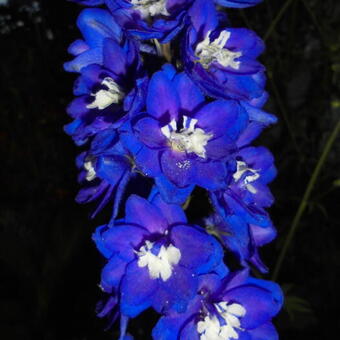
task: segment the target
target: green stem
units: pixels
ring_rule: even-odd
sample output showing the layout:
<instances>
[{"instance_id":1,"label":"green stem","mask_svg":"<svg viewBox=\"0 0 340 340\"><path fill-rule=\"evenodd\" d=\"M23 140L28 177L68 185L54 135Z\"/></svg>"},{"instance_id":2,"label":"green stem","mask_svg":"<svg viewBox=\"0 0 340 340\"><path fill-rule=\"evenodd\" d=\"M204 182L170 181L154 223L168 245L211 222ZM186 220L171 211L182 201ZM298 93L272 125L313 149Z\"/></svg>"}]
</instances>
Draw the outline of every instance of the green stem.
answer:
<instances>
[{"instance_id":1,"label":"green stem","mask_svg":"<svg viewBox=\"0 0 340 340\"><path fill-rule=\"evenodd\" d=\"M264 36L263 40L266 41L273 32L274 31L276 26L286 11L294 0L287 0L278 13L272 22Z\"/></svg>"},{"instance_id":2,"label":"green stem","mask_svg":"<svg viewBox=\"0 0 340 340\"><path fill-rule=\"evenodd\" d=\"M280 253L272 276L272 280L277 280L278 275L280 271L282 264L288 249L293 238L302 216L307 206L309 199L311 193L321 170L335 141L340 129L340 119L335 126L334 129L328 139L321 155L317 163L306 189L301 202L295 215L290 229L286 239Z\"/></svg>"}]
</instances>

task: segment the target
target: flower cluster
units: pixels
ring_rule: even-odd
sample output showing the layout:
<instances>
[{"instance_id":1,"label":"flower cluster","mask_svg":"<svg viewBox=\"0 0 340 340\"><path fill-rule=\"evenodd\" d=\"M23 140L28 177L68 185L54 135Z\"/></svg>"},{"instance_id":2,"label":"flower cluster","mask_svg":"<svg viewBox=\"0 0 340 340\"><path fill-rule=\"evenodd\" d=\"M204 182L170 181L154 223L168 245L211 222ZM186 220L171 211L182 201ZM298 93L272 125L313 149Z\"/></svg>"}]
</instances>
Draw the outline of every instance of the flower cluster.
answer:
<instances>
[{"instance_id":1,"label":"flower cluster","mask_svg":"<svg viewBox=\"0 0 340 340\"><path fill-rule=\"evenodd\" d=\"M73 0L90 7L82 10L77 23L83 37L72 43L68 52L75 57L64 65L66 70L79 74L74 86L74 98L67 110L73 121L64 127L77 145L87 148L77 157L79 180L83 185L77 196L78 203L97 202L93 217L108 204L112 205L112 216L108 223L97 228L93 236L94 243L106 260L101 276L100 288L109 296L98 313L100 317L109 316L114 320L120 316L122 339L132 339L126 333L129 320L151 307L161 315L152 332L153 338L159 340L232 340L277 340L277 333L271 321L281 308L283 298L280 288L272 282L254 278L250 273L252 266L263 273L268 270L259 255L259 248L275 238L276 232L266 210L274 201L267 186L277 174L271 153L265 148L250 145L264 128L276 122L276 117L262 110L267 98L264 68L257 59L264 49L263 41L253 32L244 28L232 28L222 8L243 8L257 4L260 0ZM197 224L189 222L183 208L189 201L196 186L207 192L213 213ZM232 256L239 261L239 269L231 272L227 262Z\"/></svg>"}]
</instances>

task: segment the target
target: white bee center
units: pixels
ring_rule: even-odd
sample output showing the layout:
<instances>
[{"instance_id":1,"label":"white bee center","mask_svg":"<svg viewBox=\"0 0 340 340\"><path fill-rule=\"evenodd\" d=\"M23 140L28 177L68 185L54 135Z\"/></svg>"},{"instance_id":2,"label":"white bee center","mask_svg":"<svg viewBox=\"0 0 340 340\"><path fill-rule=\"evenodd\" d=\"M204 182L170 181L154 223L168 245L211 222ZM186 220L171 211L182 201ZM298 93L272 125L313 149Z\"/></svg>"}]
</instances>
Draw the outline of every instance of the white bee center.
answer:
<instances>
[{"instance_id":1,"label":"white bee center","mask_svg":"<svg viewBox=\"0 0 340 340\"><path fill-rule=\"evenodd\" d=\"M237 161L237 169L235 173L233 175L235 182L239 181L245 172L251 172L251 175L246 176L243 181L244 186L248 189L247 190L253 194L256 194L257 190L255 188L251 183L257 180L260 176L261 175L257 172L260 170L255 170L248 167L246 163L242 161Z\"/></svg>"},{"instance_id":2,"label":"white bee center","mask_svg":"<svg viewBox=\"0 0 340 340\"><path fill-rule=\"evenodd\" d=\"M236 331L237 329L242 331L243 330L240 326L240 322L239 318L242 317L246 314L246 310L242 305L234 303L230 305L227 304L227 302L221 302L214 305L219 315L225 322L222 326L219 319L216 315L209 315L205 316L204 320L197 322L197 330L200 335L200 340L223 340L238 339L239 335Z\"/></svg>"},{"instance_id":3,"label":"white bee center","mask_svg":"<svg viewBox=\"0 0 340 340\"><path fill-rule=\"evenodd\" d=\"M94 101L86 106L86 108L91 109L96 109L102 110L108 107L112 104L115 103L119 103L124 96L124 94L121 90L117 83L111 78L109 77L105 77L101 83L101 85L107 86L107 90L103 89L101 89L95 93L92 93L91 96L95 97Z\"/></svg>"},{"instance_id":4,"label":"white bee center","mask_svg":"<svg viewBox=\"0 0 340 340\"><path fill-rule=\"evenodd\" d=\"M138 256L138 267L147 267L149 272L150 277L153 279L161 278L165 282L172 276L173 266L178 264L180 260L181 256L180 250L171 244L167 247L162 245L157 256L151 252L154 243L147 241L145 243L136 253Z\"/></svg>"},{"instance_id":5,"label":"white bee center","mask_svg":"<svg viewBox=\"0 0 340 340\"><path fill-rule=\"evenodd\" d=\"M140 12L143 19L154 16L159 15L169 16L171 14L167 11L166 4L166 0L131 0L131 2L134 6L133 7L134 9L139 11Z\"/></svg>"},{"instance_id":6,"label":"white bee center","mask_svg":"<svg viewBox=\"0 0 340 340\"><path fill-rule=\"evenodd\" d=\"M209 68L211 63L214 61L216 61L221 65L225 67L230 67L237 70L240 68L240 61L236 61L236 59L242 56L242 52L234 52L229 50L224 47L231 35L231 33L227 31L222 31L217 39L216 37L211 43L210 38L211 31L209 31L206 36L205 39L198 44L195 50L195 54L199 59L199 61L205 69Z\"/></svg>"},{"instance_id":7,"label":"white bee center","mask_svg":"<svg viewBox=\"0 0 340 340\"><path fill-rule=\"evenodd\" d=\"M174 119L167 125L161 128L163 135L166 136L172 149L178 151L183 152L194 153L198 156L202 158L206 158L206 152L205 147L210 139L213 137L213 134L207 134L204 130L199 128L194 128L198 121L197 119L189 118L187 116L183 116L183 127L178 133L177 128L177 123Z\"/></svg>"},{"instance_id":8,"label":"white bee center","mask_svg":"<svg viewBox=\"0 0 340 340\"><path fill-rule=\"evenodd\" d=\"M86 180L88 181L92 181L96 176L96 172L91 161L85 161L84 164L84 168L87 172L86 175Z\"/></svg>"}]
</instances>

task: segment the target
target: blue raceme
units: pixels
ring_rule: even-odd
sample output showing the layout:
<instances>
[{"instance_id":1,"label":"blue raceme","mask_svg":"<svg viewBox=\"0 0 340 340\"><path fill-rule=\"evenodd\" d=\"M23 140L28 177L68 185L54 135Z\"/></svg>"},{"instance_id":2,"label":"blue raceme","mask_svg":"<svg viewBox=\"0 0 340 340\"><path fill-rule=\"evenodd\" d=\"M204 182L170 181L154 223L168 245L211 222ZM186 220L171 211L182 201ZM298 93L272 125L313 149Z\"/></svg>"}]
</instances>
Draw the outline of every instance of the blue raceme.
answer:
<instances>
[{"instance_id":1,"label":"blue raceme","mask_svg":"<svg viewBox=\"0 0 340 340\"><path fill-rule=\"evenodd\" d=\"M275 201L267 185L277 176L272 154L264 147L251 145L263 129L276 122L275 116L262 110L267 98L265 68L257 59L264 49L263 41L250 29L232 27L225 13L218 12L222 8L245 8L261 2L253 0L73 0L78 3L90 7L82 10L76 23L82 36L70 45L69 52L74 58L64 64L64 70L78 74L73 91L75 97L66 110L72 121L65 126L65 131L83 150L76 160L81 188L76 198L79 203L97 202L92 218L108 205L112 210L111 218L94 232L93 240L106 261L101 273L100 286L107 296L107 302L100 305L98 317L120 318L121 339L133 339L127 332L129 319L136 317L150 307L160 315L152 333L153 338L159 340L273 340L279 338L271 320L281 309L283 297L279 286L272 282L253 278L250 271L255 268L265 273L268 269L259 256L259 248L276 238L276 231L266 209ZM211 207L211 214L194 223L187 218L184 208L199 188L206 191ZM230 271L228 265L231 252L239 263L239 270Z\"/></svg>"}]
</instances>

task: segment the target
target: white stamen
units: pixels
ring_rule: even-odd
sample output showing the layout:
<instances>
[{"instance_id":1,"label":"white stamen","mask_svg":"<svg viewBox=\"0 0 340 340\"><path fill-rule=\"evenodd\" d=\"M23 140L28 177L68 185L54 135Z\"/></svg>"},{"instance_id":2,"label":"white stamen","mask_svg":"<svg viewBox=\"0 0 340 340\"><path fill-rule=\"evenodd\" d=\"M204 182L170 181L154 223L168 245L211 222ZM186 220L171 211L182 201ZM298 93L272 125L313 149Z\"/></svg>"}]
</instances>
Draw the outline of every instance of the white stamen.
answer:
<instances>
[{"instance_id":1,"label":"white stamen","mask_svg":"<svg viewBox=\"0 0 340 340\"><path fill-rule=\"evenodd\" d=\"M200 340L223 340L238 339L239 335L235 330L243 330L240 326L240 322L239 318L244 316L246 314L246 310L242 305L234 303L228 306L227 302L221 302L214 305L220 317L224 318L225 324L221 325L220 321L216 315L208 315L202 320L197 323L197 331L200 335Z\"/></svg>"},{"instance_id":2,"label":"white stamen","mask_svg":"<svg viewBox=\"0 0 340 340\"><path fill-rule=\"evenodd\" d=\"M87 172L86 175L86 180L88 181L92 181L96 176L96 172L93 166L92 161L89 160L84 162L84 168Z\"/></svg>"},{"instance_id":3,"label":"white stamen","mask_svg":"<svg viewBox=\"0 0 340 340\"><path fill-rule=\"evenodd\" d=\"M172 149L178 151L183 152L194 153L198 156L202 158L206 158L206 152L205 147L209 140L214 136L211 134L206 134L204 130L199 128L194 128L198 121L197 119L191 119L187 116L183 116L183 123L184 127L177 133L177 125L176 121L172 120L169 124L161 128L161 131L168 139Z\"/></svg>"},{"instance_id":4,"label":"white stamen","mask_svg":"<svg viewBox=\"0 0 340 340\"><path fill-rule=\"evenodd\" d=\"M253 194L256 194L257 190L256 189L251 183L257 180L260 176L261 175L257 172L261 170L256 170L249 168L248 167L246 163L242 161L237 161L237 169L236 171L233 175L235 182L239 181L245 172L249 171L253 174L245 177L243 183L247 189L249 191Z\"/></svg>"},{"instance_id":5,"label":"white stamen","mask_svg":"<svg viewBox=\"0 0 340 340\"><path fill-rule=\"evenodd\" d=\"M101 84L106 86L108 88L107 90L103 89L101 89L97 92L93 94L93 93L90 95L95 97L94 101L86 106L86 108L91 109L97 108L100 110L102 110L114 103L119 103L124 96L124 94L121 90L117 83L111 78L109 77L104 78L104 79Z\"/></svg>"},{"instance_id":6,"label":"white stamen","mask_svg":"<svg viewBox=\"0 0 340 340\"><path fill-rule=\"evenodd\" d=\"M181 256L180 250L171 244L167 247L162 245L157 256L151 252L154 242L146 241L144 246L142 246L136 254L138 255L138 267L148 267L150 277L153 279L161 278L163 281L167 281L171 277L174 264L177 265L180 260Z\"/></svg>"},{"instance_id":7,"label":"white stamen","mask_svg":"<svg viewBox=\"0 0 340 340\"><path fill-rule=\"evenodd\" d=\"M209 31L206 36L205 39L198 44L195 50L195 54L199 59L199 61L205 69L209 68L211 63L214 61L216 61L221 65L225 67L230 67L237 70L240 68L240 61L236 61L234 60L242 56L242 52L234 52L229 50L224 47L231 35L231 33L227 31L222 31L217 39L211 42L210 37L211 31Z\"/></svg>"},{"instance_id":8,"label":"white stamen","mask_svg":"<svg viewBox=\"0 0 340 340\"><path fill-rule=\"evenodd\" d=\"M171 14L167 11L166 4L166 0L131 0L131 2L134 6L133 7L134 9L139 11L140 12L143 19L154 16L159 15L169 16Z\"/></svg>"}]
</instances>

